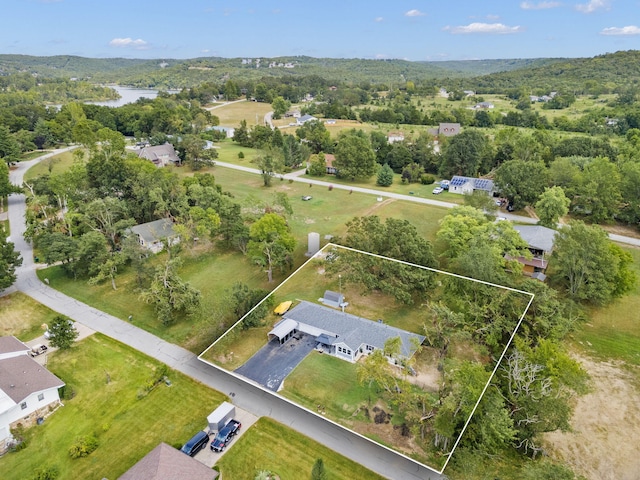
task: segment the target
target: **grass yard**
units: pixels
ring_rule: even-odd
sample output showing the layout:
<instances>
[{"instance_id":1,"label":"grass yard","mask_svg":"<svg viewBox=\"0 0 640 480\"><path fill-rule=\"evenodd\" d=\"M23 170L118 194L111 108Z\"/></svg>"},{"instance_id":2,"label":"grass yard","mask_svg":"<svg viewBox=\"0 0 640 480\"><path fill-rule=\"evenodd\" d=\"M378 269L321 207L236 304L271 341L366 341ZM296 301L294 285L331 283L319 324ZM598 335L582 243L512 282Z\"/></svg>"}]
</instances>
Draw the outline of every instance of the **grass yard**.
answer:
<instances>
[{"instance_id":1,"label":"grass yard","mask_svg":"<svg viewBox=\"0 0 640 480\"><path fill-rule=\"evenodd\" d=\"M0 336L7 336L11 335L15 336L24 342L29 341L42 335L44 331L41 324L50 323L57 314L57 313L22 293L17 292L1 297L0 298Z\"/></svg>"},{"instance_id":2,"label":"grass yard","mask_svg":"<svg viewBox=\"0 0 640 480\"><path fill-rule=\"evenodd\" d=\"M310 478L312 468L317 458L322 458L329 478L333 480L380 480L384 478L328 448L268 418L263 417L238 439L236 443L230 447L229 453L223 456L215 465L223 478L237 480L253 480L259 471L267 470L278 475L281 480L297 480L303 478Z\"/></svg>"},{"instance_id":3,"label":"grass yard","mask_svg":"<svg viewBox=\"0 0 640 480\"><path fill-rule=\"evenodd\" d=\"M589 309L589 319L587 323L579 326L577 331L569 336L579 345L579 349L602 359L612 359L625 361L633 365L640 365L640 326L638 312L640 312L640 249L624 248L634 257L634 269L639 280L632 292L617 300L605 307L593 307Z\"/></svg>"},{"instance_id":4,"label":"grass yard","mask_svg":"<svg viewBox=\"0 0 640 480\"><path fill-rule=\"evenodd\" d=\"M227 370L232 371L241 366L264 346L267 340L267 334L274 327L270 322L267 325L243 330L238 326L230 332L203 355L203 359L220 366Z\"/></svg>"},{"instance_id":5,"label":"grass yard","mask_svg":"<svg viewBox=\"0 0 640 480\"><path fill-rule=\"evenodd\" d=\"M264 125L264 115L273 110L271 104L247 101L231 103L212 109L211 113L219 118L221 126L234 127L239 127L241 120L246 120L248 128L258 125Z\"/></svg>"},{"instance_id":6,"label":"grass yard","mask_svg":"<svg viewBox=\"0 0 640 480\"><path fill-rule=\"evenodd\" d=\"M175 446L180 446L199 430L206 427L206 416L226 398L220 393L174 371L169 371L170 387L162 382L148 394L139 398L139 393L144 391L144 386L160 372L161 364L132 349L96 333L65 352L56 352L49 356L49 369L77 393L73 399L64 401L65 406L59 409L40 426L33 427L25 432L27 448L0 458L0 477L6 480L31 478L37 467L58 467L61 479L84 479L117 478L162 441ZM67 452L78 436L94 435L98 440L100 446L86 458L72 459ZM110 382L105 381L108 373Z\"/></svg>"},{"instance_id":7,"label":"grass yard","mask_svg":"<svg viewBox=\"0 0 640 480\"><path fill-rule=\"evenodd\" d=\"M73 151L67 151L45 160L35 165L25 172L24 179L26 181L32 180L32 179L42 175L55 174L59 174L69 169L74 163Z\"/></svg>"}]
</instances>

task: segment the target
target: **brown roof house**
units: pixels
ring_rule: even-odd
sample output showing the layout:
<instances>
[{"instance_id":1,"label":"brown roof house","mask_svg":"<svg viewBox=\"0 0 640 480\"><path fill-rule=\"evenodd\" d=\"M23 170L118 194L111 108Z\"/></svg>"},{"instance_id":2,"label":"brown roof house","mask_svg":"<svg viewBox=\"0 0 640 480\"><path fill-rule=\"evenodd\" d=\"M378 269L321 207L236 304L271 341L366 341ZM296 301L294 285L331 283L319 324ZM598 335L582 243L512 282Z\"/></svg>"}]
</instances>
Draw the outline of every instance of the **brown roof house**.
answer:
<instances>
[{"instance_id":1,"label":"brown roof house","mask_svg":"<svg viewBox=\"0 0 640 480\"><path fill-rule=\"evenodd\" d=\"M149 160L158 167L163 167L171 163L176 164L180 164L181 160L177 154L172 144L166 143L162 145L145 147L139 150L138 155L141 158Z\"/></svg>"},{"instance_id":2,"label":"brown roof house","mask_svg":"<svg viewBox=\"0 0 640 480\"><path fill-rule=\"evenodd\" d=\"M63 381L58 378L28 355L29 347L13 337L0 337L0 451L1 453L12 440L11 429L16 427L20 424L26 427L45 417L61 404L58 389L65 385Z\"/></svg>"},{"instance_id":3,"label":"brown roof house","mask_svg":"<svg viewBox=\"0 0 640 480\"><path fill-rule=\"evenodd\" d=\"M161 443L139 461L119 478L119 480L213 480L217 478L219 474L215 471L189 456L165 443Z\"/></svg>"}]
</instances>

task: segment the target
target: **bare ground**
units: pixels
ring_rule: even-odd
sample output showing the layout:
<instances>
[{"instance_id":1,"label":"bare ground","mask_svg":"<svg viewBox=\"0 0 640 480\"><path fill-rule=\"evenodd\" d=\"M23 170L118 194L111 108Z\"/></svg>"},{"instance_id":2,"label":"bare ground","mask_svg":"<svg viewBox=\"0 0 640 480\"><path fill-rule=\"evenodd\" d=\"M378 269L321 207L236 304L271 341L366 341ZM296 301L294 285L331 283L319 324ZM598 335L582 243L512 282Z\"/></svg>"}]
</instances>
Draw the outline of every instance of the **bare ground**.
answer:
<instances>
[{"instance_id":1,"label":"bare ground","mask_svg":"<svg viewBox=\"0 0 640 480\"><path fill-rule=\"evenodd\" d=\"M640 393L636 377L624 370L622 366L607 362L600 362L582 357L578 358L591 377L594 389L588 394L578 398L571 423L573 432L554 432L546 435L545 439L550 457L567 464L577 473L594 480L637 480L640 476Z\"/></svg>"}]
</instances>

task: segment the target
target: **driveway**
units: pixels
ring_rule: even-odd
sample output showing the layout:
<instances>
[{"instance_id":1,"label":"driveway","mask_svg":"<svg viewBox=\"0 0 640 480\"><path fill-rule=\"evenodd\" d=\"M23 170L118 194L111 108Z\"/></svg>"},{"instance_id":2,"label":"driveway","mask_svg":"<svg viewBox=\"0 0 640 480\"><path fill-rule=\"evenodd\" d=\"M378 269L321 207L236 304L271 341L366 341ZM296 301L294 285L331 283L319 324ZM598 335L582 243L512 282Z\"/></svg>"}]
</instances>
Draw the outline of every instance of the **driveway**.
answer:
<instances>
[{"instance_id":1,"label":"driveway","mask_svg":"<svg viewBox=\"0 0 640 480\"><path fill-rule=\"evenodd\" d=\"M314 349L316 342L312 336L299 332L281 346L277 338L269 342L240 367L235 372L258 383L271 391L278 391L287 375Z\"/></svg>"}]
</instances>

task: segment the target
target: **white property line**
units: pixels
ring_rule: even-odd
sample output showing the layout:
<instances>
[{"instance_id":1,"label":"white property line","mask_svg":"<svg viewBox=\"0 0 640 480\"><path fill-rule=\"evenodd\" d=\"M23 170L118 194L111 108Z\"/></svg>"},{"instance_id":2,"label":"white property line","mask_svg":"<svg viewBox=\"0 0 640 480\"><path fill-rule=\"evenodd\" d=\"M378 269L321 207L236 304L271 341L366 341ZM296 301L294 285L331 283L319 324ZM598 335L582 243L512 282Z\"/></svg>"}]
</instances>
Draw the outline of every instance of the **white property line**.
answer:
<instances>
[{"instance_id":1,"label":"white property line","mask_svg":"<svg viewBox=\"0 0 640 480\"><path fill-rule=\"evenodd\" d=\"M528 292L464 276L449 272L363 251L349 247L328 243L299 267L288 277L240 319L236 322L221 336L196 358L201 361L238 379L254 386L269 394L274 395L292 405L302 409L374 444L385 449L435 473L442 475L479 405L494 376L514 338L535 296L533 293ZM282 286L311 261L321 256L327 248L340 248L382 259L387 260L449 276L482 284L530 296L529 301L510 337L481 393L450 452L446 454L447 458L442 468L437 470L414 459L400 452L375 441L367 437L282 396L271 390L265 388L260 384L210 362L202 357L265 301L279 290Z\"/></svg>"}]
</instances>

